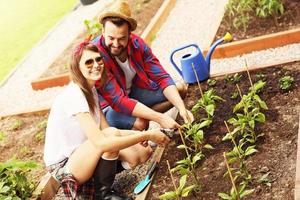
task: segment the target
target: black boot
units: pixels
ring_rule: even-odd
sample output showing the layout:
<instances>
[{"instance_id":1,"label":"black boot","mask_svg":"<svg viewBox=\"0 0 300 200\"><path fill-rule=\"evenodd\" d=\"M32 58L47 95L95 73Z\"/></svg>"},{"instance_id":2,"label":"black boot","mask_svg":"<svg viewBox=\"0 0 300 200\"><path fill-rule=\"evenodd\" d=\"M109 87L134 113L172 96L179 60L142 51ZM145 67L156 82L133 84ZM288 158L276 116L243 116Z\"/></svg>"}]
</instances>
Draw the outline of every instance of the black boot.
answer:
<instances>
[{"instance_id":1,"label":"black boot","mask_svg":"<svg viewBox=\"0 0 300 200\"><path fill-rule=\"evenodd\" d=\"M111 188L114 181L117 169L117 160L106 160L102 158L101 158L98 163L96 168L94 174L95 194L94 199L97 200L132 200L132 198L126 197L121 195L117 193Z\"/></svg>"}]
</instances>

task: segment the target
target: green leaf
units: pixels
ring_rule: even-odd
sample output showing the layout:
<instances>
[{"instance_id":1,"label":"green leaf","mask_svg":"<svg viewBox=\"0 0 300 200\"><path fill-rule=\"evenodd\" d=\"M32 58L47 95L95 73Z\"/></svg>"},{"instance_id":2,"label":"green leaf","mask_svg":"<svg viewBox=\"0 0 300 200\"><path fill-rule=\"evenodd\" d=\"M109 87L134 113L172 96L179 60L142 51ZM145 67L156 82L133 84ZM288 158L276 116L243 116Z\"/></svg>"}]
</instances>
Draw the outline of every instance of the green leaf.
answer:
<instances>
[{"instance_id":1,"label":"green leaf","mask_svg":"<svg viewBox=\"0 0 300 200\"><path fill-rule=\"evenodd\" d=\"M256 152L257 152L259 151L255 149L255 145L251 146L249 146L246 150L245 152L245 156L248 156Z\"/></svg>"},{"instance_id":2,"label":"green leaf","mask_svg":"<svg viewBox=\"0 0 300 200\"><path fill-rule=\"evenodd\" d=\"M209 104L211 105L207 105L205 108L206 112L211 116L215 115L214 114L215 106L214 104Z\"/></svg>"},{"instance_id":3,"label":"green leaf","mask_svg":"<svg viewBox=\"0 0 300 200\"><path fill-rule=\"evenodd\" d=\"M249 195L254 192L254 189L249 189L251 190L247 190L243 191L240 195L240 198L244 198L245 196Z\"/></svg>"},{"instance_id":4,"label":"green leaf","mask_svg":"<svg viewBox=\"0 0 300 200\"><path fill-rule=\"evenodd\" d=\"M179 149L183 149L187 148L185 145L181 144L182 145L178 145L177 148Z\"/></svg>"},{"instance_id":5,"label":"green leaf","mask_svg":"<svg viewBox=\"0 0 300 200\"><path fill-rule=\"evenodd\" d=\"M259 122L264 123L265 121L265 115L262 113L257 113L255 117L255 120Z\"/></svg>"},{"instance_id":6,"label":"green leaf","mask_svg":"<svg viewBox=\"0 0 300 200\"><path fill-rule=\"evenodd\" d=\"M192 186L189 186L183 189L181 193L182 198L183 197L187 197L192 190L197 186L194 185L190 185Z\"/></svg>"},{"instance_id":7,"label":"green leaf","mask_svg":"<svg viewBox=\"0 0 300 200\"><path fill-rule=\"evenodd\" d=\"M229 194L224 193L220 192L222 193L218 193L218 196L223 199L226 200L231 200L231 196L227 195Z\"/></svg>"},{"instance_id":8,"label":"green leaf","mask_svg":"<svg viewBox=\"0 0 300 200\"><path fill-rule=\"evenodd\" d=\"M171 192L167 192L162 195L159 196L159 199L164 200L175 199L177 196L176 192L172 191Z\"/></svg>"},{"instance_id":9,"label":"green leaf","mask_svg":"<svg viewBox=\"0 0 300 200\"><path fill-rule=\"evenodd\" d=\"M214 147L212 145L208 144L204 145L204 148L209 149L214 149Z\"/></svg>"},{"instance_id":10,"label":"green leaf","mask_svg":"<svg viewBox=\"0 0 300 200\"><path fill-rule=\"evenodd\" d=\"M199 127L200 129L204 127L208 127L212 122L213 121L208 119L200 123Z\"/></svg>"},{"instance_id":11,"label":"green leaf","mask_svg":"<svg viewBox=\"0 0 300 200\"><path fill-rule=\"evenodd\" d=\"M187 177L187 175L185 175L181 177L179 183L179 189L178 187L179 191L183 191L182 190L184 187L186 183Z\"/></svg>"}]
</instances>

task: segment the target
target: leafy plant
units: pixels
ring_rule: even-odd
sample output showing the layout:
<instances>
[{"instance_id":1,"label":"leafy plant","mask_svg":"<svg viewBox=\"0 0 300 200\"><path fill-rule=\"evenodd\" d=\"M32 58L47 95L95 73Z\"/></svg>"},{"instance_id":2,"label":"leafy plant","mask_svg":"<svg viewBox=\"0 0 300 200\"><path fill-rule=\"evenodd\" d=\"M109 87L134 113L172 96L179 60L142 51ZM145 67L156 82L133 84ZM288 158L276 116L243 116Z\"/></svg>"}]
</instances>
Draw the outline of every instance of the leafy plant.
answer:
<instances>
[{"instance_id":1,"label":"leafy plant","mask_svg":"<svg viewBox=\"0 0 300 200\"><path fill-rule=\"evenodd\" d=\"M39 141L43 141L45 136L45 135L44 131L42 131L38 132L35 136L36 140Z\"/></svg>"},{"instance_id":2,"label":"leafy plant","mask_svg":"<svg viewBox=\"0 0 300 200\"><path fill-rule=\"evenodd\" d=\"M41 129L45 129L47 126L48 121L49 120L45 119L41 121L36 125L37 127L37 128Z\"/></svg>"},{"instance_id":3,"label":"leafy plant","mask_svg":"<svg viewBox=\"0 0 300 200\"><path fill-rule=\"evenodd\" d=\"M207 82L208 86L212 87L215 86L217 81L213 79L208 79Z\"/></svg>"},{"instance_id":4,"label":"leafy plant","mask_svg":"<svg viewBox=\"0 0 300 200\"><path fill-rule=\"evenodd\" d=\"M237 73L236 73L232 76L227 74L224 79L229 82L237 83L240 82L240 81L242 77L243 76Z\"/></svg>"},{"instance_id":5,"label":"leafy plant","mask_svg":"<svg viewBox=\"0 0 300 200\"><path fill-rule=\"evenodd\" d=\"M238 92L233 92L230 97L232 99L236 99L238 96L239 95Z\"/></svg>"},{"instance_id":6,"label":"leafy plant","mask_svg":"<svg viewBox=\"0 0 300 200\"><path fill-rule=\"evenodd\" d=\"M294 82L294 78L290 76L283 76L285 77L281 77L279 80L279 85L281 89L285 91L289 91L291 88Z\"/></svg>"},{"instance_id":7,"label":"leafy plant","mask_svg":"<svg viewBox=\"0 0 300 200\"><path fill-rule=\"evenodd\" d=\"M178 200L182 198L180 197L187 197L191 191L193 191L196 186L194 185L186 186L186 182L188 177L187 175L183 175L180 179L178 188L177 186L176 186L168 160L167 161L168 171L169 171L172 181L174 187L174 191L165 192L164 194L159 196L159 199L166 200L172 199L176 199Z\"/></svg>"},{"instance_id":8,"label":"leafy plant","mask_svg":"<svg viewBox=\"0 0 300 200\"><path fill-rule=\"evenodd\" d=\"M272 182L268 177L270 173L271 172L268 172L264 174L258 179L258 183L261 183L268 186L269 187L271 187L271 184Z\"/></svg>"},{"instance_id":9,"label":"leafy plant","mask_svg":"<svg viewBox=\"0 0 300 200\"><path fill-rule=\"evenodd\" d=\"M10 130L15 131L15 130L19 130L24 123L25 122L19 119L18 120L14 120L16 121L11 125Z\"/></svg>"},{"instance_id":10,"label":"leafy plant","mask_svg":"<svg viewBox=\"0 0 300 200\"><path fill-rule=\"evenodd\" d=\"M38 164L32 161L30 161L24 162L13 159L12 159L5 162L0 162L0 199L7 199L19 200L28 199L31 195L34 189L34 185L28 178L28 172L32 169L38 168Z\"/></svg>"},{"instance_id":11,"label":"leafy plant","mask_svg":"<svg viewBox=\"0 0 300 200\"><path fill-rule=\"evenodd\" d=\"M95 17L91 20L84 20L84 24L86 28L88 33L88 37L91 37L92 40L94 38L101 34L102 28L102 24L100 24L97 18L98 17Z\"/></svg>"},{"instance_id":12,"label":"leafy plant","mask_svg":"<svg viewBox=\"0 0 300 200\"><path fill-rule=\"evenodd\" d=\"M278 26L278 24L277 20L276 15L280 15L284 13L284 7L282 1L283 0L259 0L258 2L258 6L256 9L256 14L258 17L265 18L269 16L272 16L275 22L276 26Z\"/></svg>"},{"instance_id":13,"label":"leafy plant","mask_svg":"<svg viewBox=\"0 0 300 200\"><path fill-rule=\"evenodd\" d=\"M256 74L256 77L261 80L264 81L266 80L266 75L262 73L258 73L260 74Z\"/></svg>"}]
</instances>

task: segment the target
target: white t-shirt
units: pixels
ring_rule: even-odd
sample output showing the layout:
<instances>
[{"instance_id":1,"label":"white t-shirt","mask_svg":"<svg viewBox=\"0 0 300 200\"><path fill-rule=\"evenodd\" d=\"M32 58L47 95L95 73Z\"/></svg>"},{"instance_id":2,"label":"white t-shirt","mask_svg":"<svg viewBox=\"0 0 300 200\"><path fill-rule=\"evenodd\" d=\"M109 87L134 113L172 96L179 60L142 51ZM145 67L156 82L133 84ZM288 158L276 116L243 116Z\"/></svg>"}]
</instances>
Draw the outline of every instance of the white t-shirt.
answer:
<instances>
[{"instance_id":1,"label":"white t-shirt","mask_svg":"<svg viewBox=\"0 0 300 200\"><path fill-rule=\"evenodd\" d=\"M135 75L136 75L136 71L129 65L128 57L124 63L120 61L117 57L115 57L117 62L123 71L125 75L126 85L126 90L127 94L129 94L131 89L132 83L132 81Z\"/></svg>"},{"instance_id":2,"label":"white t-shirt","mask_svg":"<svg viewBox=\"0 0 300 200\"><path fill-rule=\"evenodd\" d=\"M79 123L75 116L77 114L81 112L90 112L87 101L83 93L78 85L72 82L55 98L48 120L48 123L46 133L44 152L44 159L46 166L58 163L64 159L69 157L74 150L87 139L85 134L81 128ZM97 106L97 111L99 110L98 99L97 93L95 88L92 89ZM93 117L99 127L100 119L99 112L95 112L97 113Z\"/></svg>"}]
</instances>

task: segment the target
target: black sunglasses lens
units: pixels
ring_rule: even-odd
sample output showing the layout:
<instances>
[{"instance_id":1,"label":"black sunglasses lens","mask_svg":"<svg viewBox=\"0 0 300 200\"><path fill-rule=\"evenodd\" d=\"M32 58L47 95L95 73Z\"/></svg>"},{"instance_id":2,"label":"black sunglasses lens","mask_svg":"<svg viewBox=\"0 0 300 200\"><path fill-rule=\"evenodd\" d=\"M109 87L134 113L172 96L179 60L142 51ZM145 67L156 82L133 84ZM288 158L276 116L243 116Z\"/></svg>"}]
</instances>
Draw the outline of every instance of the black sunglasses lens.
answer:
<instances>
[{"instance_id":1,"label":"black sunglasses lens","mask_svg":"<svg viewBox=\"0 0 300 200\"><path fill-rule=\"evenodd\" d=\"M98 56L100 57L96 57L95 60L97 63L101 62L102 61L102 57Z\"/></svg>"},{"instance_id":2,"label":"black sunglasses lens","mask_svg":"<svg viewBox=\"0 0 300 200\"><path fill-rule=\"evenodd\" d=\"M89 59L85 61L85 65L89 66L93 65L94 61L93 59Z\"/></svg>"}]
</instances>

